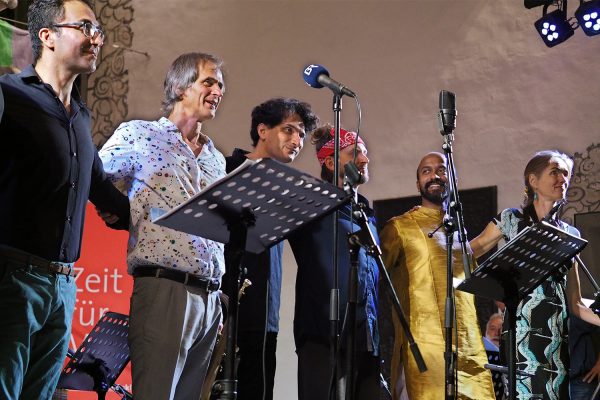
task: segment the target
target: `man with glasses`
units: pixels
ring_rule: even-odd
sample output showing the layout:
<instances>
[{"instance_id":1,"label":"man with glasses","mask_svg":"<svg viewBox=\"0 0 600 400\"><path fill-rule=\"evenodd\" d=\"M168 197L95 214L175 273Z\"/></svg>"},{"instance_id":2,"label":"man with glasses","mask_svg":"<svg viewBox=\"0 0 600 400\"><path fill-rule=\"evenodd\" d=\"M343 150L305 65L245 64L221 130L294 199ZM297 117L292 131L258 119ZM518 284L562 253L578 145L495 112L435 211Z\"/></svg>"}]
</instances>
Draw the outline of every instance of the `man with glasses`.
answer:
<instances>
[{"instance_id":1,"label":"man with glasses","mask_svg":"<svg viewBox=\"0 0 600 400\"><path fill-rule=\"evenodd\" d=\"M78 74L94 72L103 37L90 3L86 0L35 0L30 4L28 16L34 63L19 74L0 76L0 86L5 105L0 121L0 135L3 144L0 148L0 289L0 399L49 399L54 391L67 350L76 295L73 264L79 257L85 210L88 198L101 210L109 212L126 228L129 220L129 206L127 198L114 188L106 176L92 140L90 114L73 85Z\"/></svg>"},{"instance_id":2,"label":"man with glasses","mask_svg":"<svg viewBox=\"0 0 600 400\"><path fill-rule=\"evenodd\" d=\"M52 24L51 27L56 28L72 28L81 30L86 37L94 40L98 40L103 43L105 35L101 27L88 20L68 23Z\"/></svg>"}]
</instances>

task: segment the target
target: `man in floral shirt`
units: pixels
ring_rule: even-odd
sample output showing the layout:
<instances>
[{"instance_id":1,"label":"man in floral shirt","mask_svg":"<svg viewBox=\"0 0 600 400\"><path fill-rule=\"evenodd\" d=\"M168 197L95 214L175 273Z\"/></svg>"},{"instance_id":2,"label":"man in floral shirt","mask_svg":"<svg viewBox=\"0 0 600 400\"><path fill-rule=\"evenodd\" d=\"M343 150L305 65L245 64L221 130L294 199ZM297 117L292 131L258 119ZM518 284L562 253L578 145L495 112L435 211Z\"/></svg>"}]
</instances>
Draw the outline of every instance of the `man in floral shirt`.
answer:
<instances>
[{"instance_id":1,"label":"man in floral shirt","mask_svg":"<svg viewBox=\"0 0 600 400\"><path fill-rule=\"evenodd\" d=\"M130 236L127 259L129 273L135 277L130 309L129 343L131 355L134 396L141 399L198 399L207 369L221 319L221 306L217 292L224 269L223 244L152 224L151 210L157 208L168 210L184 202L225 174L225 160L210 138L201 132L202 122L214 118L224 92L224 84L221 69L222 62L216 56L200 53L187 53L177 58L170 67L165 80L163 107L165 116L157 121L133 121L122 123L100 152L106 171L114 181L123 181L129 197L131 210Z\"/></svg>"}]
</instances>

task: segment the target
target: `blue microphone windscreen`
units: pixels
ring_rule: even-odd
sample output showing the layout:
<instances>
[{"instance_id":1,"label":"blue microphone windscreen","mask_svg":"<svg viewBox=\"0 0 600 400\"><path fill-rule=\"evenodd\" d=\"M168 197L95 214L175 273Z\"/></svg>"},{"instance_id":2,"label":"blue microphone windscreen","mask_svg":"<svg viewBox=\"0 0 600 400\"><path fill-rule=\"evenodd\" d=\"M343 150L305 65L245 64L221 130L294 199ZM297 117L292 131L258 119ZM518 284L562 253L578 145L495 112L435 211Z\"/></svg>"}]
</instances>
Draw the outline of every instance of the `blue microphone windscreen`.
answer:
<instances>
[{"instance_id":1,"label":"blue microphone windscreen","mask_svg":"<svg viewBox=\"0 0 600 400\"><path fill-rule=\"evenodd\" d=\"M320 65L307 65L303 71L303 77L306 83L310 86L314 88L321 88L324 86L318 82L318 77L322 74L329 76L329 74L326 68Z\"/></svg>"}]
</instances>

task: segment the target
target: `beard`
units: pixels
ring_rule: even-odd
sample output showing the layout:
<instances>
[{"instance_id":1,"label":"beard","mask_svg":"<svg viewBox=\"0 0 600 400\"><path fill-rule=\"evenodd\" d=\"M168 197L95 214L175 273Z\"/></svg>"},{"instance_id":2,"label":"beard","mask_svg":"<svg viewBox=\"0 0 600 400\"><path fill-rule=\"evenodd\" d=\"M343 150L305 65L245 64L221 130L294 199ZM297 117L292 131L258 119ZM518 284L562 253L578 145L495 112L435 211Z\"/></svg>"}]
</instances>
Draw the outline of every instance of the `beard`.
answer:
<instances>
[{"instance_id":1,"label":"beard","mask_svg":"<svg viewBox=\"0 0 600 400\"><path fill-rule=\"evenodd\" d=\"M448 196L448 193L446 184L440 180L435 180L427 182L424 186L420 186L419 189L421 196L430 202L437 205L442 205ZM432 193L428 191L429 187L434 184L438 184L443 190L436 192Z\"/></svg>"}]
</instances>

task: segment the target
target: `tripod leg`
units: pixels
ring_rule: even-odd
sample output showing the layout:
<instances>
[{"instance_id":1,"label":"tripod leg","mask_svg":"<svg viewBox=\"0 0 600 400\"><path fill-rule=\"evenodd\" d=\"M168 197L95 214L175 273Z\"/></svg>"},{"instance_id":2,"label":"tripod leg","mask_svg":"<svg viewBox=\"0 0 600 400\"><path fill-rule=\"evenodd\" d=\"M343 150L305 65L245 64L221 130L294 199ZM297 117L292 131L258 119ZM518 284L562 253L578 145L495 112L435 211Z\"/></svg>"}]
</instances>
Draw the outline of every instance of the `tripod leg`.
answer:
<instances>
[{"instance_id":1,"label":"tripod leg","mask_svg":"<svg viewBox=\"0 0 600 400\"><path fill-rule=\"evenodd\" d=\"M509 399L512 400L516 399L516 361L517 363L516 354L516 307L509 307L507 304L507 310L506 315L508 318L508 323L509 327L508 332L509 336L508 345L508 366L509 370L508 379L508 389Z\"/></svg>"}]
</instances>

